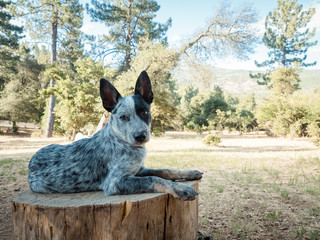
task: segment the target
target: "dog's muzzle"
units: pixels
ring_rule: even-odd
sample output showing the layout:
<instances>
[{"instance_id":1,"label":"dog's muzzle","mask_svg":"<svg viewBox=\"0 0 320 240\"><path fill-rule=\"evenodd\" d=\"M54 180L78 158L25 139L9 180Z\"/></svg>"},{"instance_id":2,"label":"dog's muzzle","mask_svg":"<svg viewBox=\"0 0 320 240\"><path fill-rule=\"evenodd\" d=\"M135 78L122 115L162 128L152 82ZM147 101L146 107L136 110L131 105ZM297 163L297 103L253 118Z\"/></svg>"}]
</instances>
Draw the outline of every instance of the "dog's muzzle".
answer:
<instances>
[{"instance_id":1,"label":"dog's muzzle","mask_svg":"<svg viewBox=\"0 0 320 240\"><path fill-rule=\"evenodd\" d=\"M145 142L147 137L147 132L145 131L140 131L142 132L138 132L134 133L134 138L137 143L141 144Z\"/></svg>"}]
</instances>

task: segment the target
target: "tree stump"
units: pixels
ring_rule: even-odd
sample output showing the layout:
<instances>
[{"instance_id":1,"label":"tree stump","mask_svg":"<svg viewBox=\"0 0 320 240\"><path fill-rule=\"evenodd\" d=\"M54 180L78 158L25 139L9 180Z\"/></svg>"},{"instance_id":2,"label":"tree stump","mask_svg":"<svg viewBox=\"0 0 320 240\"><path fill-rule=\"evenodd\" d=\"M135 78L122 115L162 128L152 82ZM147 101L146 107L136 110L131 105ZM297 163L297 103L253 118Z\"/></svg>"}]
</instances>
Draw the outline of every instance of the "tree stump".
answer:
<instances>
[{"instance_id":1,"label":"tree stump","mask_svg":"<svg viewBox=\"0 0 320 240\"><path fill-rule=\"evenodd\" d=\"M106 197L102 191L98 192L88 192L72 194L38 194L28 190L13 197L12 206L13 234L13 239L64 240L83 240L130 239L134 240L141 239L151 240L160 239L192 239L196 239L198 223L198 197L193 201L183 201L173 198L171 195L163 193L152 193ZM197 192L198 186L197 180L183 183L193 187Z\"/></svg>"}]
</instances>

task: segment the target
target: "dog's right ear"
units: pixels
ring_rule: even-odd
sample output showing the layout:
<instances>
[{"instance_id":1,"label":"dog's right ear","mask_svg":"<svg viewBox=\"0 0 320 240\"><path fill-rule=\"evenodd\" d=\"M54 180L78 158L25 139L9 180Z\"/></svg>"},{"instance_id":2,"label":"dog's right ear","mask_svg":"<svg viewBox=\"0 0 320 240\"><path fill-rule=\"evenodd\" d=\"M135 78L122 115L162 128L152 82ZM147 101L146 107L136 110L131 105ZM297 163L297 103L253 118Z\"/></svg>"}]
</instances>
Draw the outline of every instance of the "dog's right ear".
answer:
<instances>
[{"instance_id":1,"label":"dog's right ear","mask_svg":"<svg viewBox=\"0 0 320 240\"><path fill-rule=\"evenodd\" d=\"M101 78L100 81L100 96L102 100L103 104L103 106L107 111L111 112L115 107L120 99L122 98L120 94L116 89L110 82L103 78Z\"/></svg>"}]
</instances>

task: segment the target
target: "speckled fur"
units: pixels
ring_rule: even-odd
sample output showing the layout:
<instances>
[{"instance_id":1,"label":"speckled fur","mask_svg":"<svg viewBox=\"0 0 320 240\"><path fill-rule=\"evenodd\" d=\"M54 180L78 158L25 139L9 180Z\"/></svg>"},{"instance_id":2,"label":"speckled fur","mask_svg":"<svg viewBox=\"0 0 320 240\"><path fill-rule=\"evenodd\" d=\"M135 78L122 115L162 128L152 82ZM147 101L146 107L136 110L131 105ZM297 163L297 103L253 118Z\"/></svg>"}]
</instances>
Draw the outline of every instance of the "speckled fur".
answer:
<instances>
[{"instance_id":1,"label":"speckled fur","mask_svg":"<svg viewBox=\"0 0 320 240\"><path fill-rule=\"evenodd\" d=\"M100 80L100 93L104 108L112 113L108 124L91 138L85 138L67 145L50 145L39 150L30 160L29 167L28 181L31 189L36 192L43 193L68 193L103 190L107 196L119 194L128 194L150 192L166 192L171 194L175 197L184 200L194 200L197 193L191 188L170 180L192 180L201 178L202 173L196 170L190 171L176 171L164 169L158 170L144 168L144 160L146 156L146 150L144 144L149 141L151 120L150 108L153 98L150 80L145 70L140 75L137 81L134 95L122 98L116 89L107 81L103 79Z\"/></svg>"}]
</instances>

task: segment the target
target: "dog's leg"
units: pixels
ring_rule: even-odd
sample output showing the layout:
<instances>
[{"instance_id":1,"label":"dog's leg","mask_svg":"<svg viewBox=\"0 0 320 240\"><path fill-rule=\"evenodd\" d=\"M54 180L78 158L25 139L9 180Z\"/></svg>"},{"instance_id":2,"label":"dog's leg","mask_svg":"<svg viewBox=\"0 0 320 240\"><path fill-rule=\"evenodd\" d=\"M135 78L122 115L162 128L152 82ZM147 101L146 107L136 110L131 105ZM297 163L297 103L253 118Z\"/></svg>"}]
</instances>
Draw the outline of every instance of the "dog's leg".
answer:
<instances>
[{"instance_id":1,"label":"dog's leg","mask_svg":"<svg viewBox=\"0 0 320 240\"><path fill-rule=\"evenodd\" d=\"M165 169L155 169L141 168L136 174L136 176L156 176L165 179L173 181L180 181L197 180L201 179L203 173L197 170L189 170L181 171Z\"/></svg>"},{"instance_id":2,"label":"dog's leg","mask_svg":"<svg viewBox=\"0 0 320 240\"><path fill-rule=\"evenodd\" d=\"M123 195L127 194L148 193L158 193L162 192L171 194L172 196L181 200L194 200L198 193L192 188L185 185L179 183L175 183L171 181L165 180L161 178L153 176L142 177L132 176L123 176L121 177L117 176L117 178L111 177L106 178L101 187L107 196L112 195L118 195L116 194Z\"/></svg>"}]
</instances>

